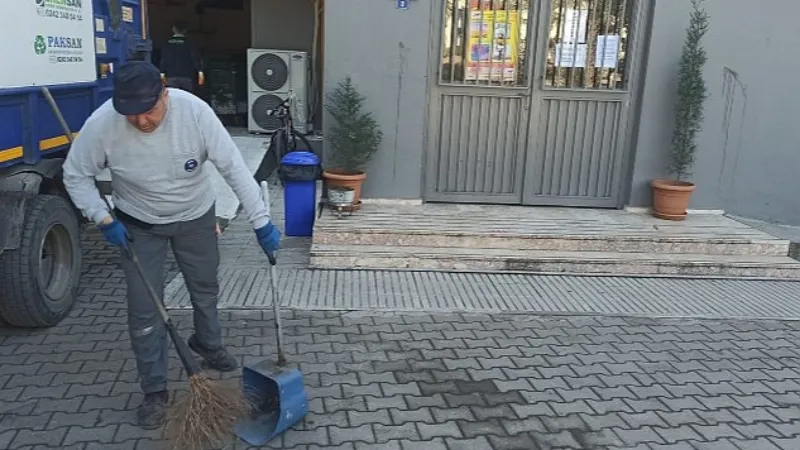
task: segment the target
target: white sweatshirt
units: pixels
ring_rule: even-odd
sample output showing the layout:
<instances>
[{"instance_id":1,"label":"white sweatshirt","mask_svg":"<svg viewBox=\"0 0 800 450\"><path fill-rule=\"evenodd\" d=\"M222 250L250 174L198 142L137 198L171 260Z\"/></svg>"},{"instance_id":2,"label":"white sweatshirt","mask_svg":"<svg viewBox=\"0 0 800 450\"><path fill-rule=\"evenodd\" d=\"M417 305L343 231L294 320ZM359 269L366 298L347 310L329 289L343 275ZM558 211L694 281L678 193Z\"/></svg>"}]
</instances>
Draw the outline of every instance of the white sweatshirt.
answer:
<instances>
[{"instance_id":1,"label":"white sweatshirt","mask_svg":"<svg viewBox=\"0 0 800 450\"><path fill-rule=\"evenodd\" d=\"M76 206L92 221L99 223L110 214L95 184L95 177L107 166L111 173L114 205L126 214L150 224L163 224L196 219L208 211L217 199L209 175L203 170L205 161L212 162L240 200L246 217L256 229L264 226L270 219L269 202L246 166L240 152L227 131L206 102L180 89L169 89L168 107L164 121L151 133L143 133L129 124L125 117L116 112L110 100L101 105L87 120L68 153L63 169L65 187Z\"/></svg>"}]
</instances>

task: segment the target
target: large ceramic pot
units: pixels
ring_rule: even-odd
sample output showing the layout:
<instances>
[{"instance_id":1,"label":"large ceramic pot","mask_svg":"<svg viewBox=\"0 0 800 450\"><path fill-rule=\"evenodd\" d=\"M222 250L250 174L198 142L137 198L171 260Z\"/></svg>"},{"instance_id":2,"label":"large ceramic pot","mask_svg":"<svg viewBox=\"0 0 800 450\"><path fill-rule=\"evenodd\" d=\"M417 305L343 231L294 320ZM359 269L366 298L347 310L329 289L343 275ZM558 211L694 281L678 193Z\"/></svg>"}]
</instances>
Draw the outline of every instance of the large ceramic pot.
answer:
<instances>
[{"instance_id":1,"label":"large ceramic pot","mask_svg":"<svg viewBox=\"0 0 800 450\"><path fill-rule=\"evenodd\" d=\"M687 210L690 202L691 196L695 189L695 184L690 182L662 179L652 180L651 186L653 193L653 207L652 214L659 219L682 221L687 217Z\"/></svg>"},{"instance_id":2,"label":"large ceramic pot","mask_svg":"<svg viewBox=\"0 0 800 450\"><path fill-rule=\"evenodd\" d=\"M361 189L366 176L365 172L360 172L356 174L350 174L340 170L332 169L323 171L323 176L329 189L342 188L349 188L353 189L353 208L356 210L360 209L360 202Z\"/></svg>"}]
</instances>

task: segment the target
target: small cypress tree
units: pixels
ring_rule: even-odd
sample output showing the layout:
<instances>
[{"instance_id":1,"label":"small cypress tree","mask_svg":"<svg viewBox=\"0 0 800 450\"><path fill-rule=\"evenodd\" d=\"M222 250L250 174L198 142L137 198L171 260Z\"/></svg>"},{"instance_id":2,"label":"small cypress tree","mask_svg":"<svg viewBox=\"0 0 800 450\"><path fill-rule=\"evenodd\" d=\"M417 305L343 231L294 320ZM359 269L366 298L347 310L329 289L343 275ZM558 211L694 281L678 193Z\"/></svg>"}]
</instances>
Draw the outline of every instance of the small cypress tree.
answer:
<instances>
[{"instance_id":1,"label":"small cypress tree","mask_svg":"<svg viewBox=\"0 0 800 450\"><path fill-rule=\"evenodd\" d=\"M362 172L377 151L382 140L382 133L371 113L363 111L365 97L359 93L353 85L350 77L346 77L327 97L328 101L325 107L335 122L329 129L327 137L333 149L331 156L331 168L343 171L347 174L356 174Z\"/></svg>"},{"instance_id":2,"label":"small cypress tree","mask_svg":"<svg viewBox=\"0 0 800 450\"><path fill-rule=\"evenodd\" d=\"M681 58L680 64L675 112L675 123L671 143L671 156L669 166L670 171L680 180L684 180L691 174L690 170L693 166L696 148L696 136L701 129L704 118L703 104L707 96L707 88L703 75L703 71L707 58L707 53L700 43L709 29L709 16L702 8L702 0L691 0L693 10L691 14Z\"/></svg>"}]
</instances>

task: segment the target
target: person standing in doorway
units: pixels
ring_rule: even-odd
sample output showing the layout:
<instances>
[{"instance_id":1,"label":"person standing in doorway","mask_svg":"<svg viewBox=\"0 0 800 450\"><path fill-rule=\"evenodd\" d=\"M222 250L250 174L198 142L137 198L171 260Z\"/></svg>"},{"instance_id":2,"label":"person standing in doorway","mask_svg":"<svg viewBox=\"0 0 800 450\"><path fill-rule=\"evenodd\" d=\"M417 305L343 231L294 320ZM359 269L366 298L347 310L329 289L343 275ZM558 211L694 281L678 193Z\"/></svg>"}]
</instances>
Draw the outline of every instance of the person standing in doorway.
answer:
<instances>
[{"instance_id":1,"label":"person standing in doorway","mask_svg":"<svg viewBox=\"0 0 800 450\"><path fill-rule=\"evenodd\" d=\"M187 39L187 24L182 21L176 21L173 26L173 36L167 41L162 50L160 66L162 79L165 79L167 86L193 92L195 79L200 86L204 85L204 76L198 52L195 46Z\"/></svg>"}]
</instances>

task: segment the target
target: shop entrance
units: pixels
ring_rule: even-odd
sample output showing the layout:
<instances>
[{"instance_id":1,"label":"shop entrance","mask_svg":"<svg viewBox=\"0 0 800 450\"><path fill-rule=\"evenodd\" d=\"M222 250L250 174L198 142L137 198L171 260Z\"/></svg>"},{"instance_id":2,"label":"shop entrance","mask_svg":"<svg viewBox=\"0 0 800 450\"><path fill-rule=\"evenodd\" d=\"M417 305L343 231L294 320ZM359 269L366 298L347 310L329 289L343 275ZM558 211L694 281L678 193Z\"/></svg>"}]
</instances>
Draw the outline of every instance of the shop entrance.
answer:
<instances>
[{"instance_id":1,"label":"shop entrance","mask_svg":"<svg viewBox=\"0 0 800 450\"><path fill-rule=\"evenodd\" d=\"M425 194L428 201L607 207L620 207L629 147L629 120L637 70L647 0L447 0L439 13L442 25L436 36L433 79Z\"/></svg>"},{"instance_id":2,"label":"shop entrance","mask_svg":"<svg viewBox=\"0 0 800 450\"><path fill-rule=\"evenodd\" d=\"M192 90L195 94L209 103L226 125L233 126L246 126L247 102L247 80L246 53L251 44L251 14L249 1L240 0L221 2L201 2L190 0L148 0L150 28L150 37L153 43L152 63L160 67L162 60L162 50L164 45L173 35L172 26L177 22L183 22L187 28L186 38L197 49L204 68L205 82L201 87L196 81Z\"/></svg>"}]
</instances>

